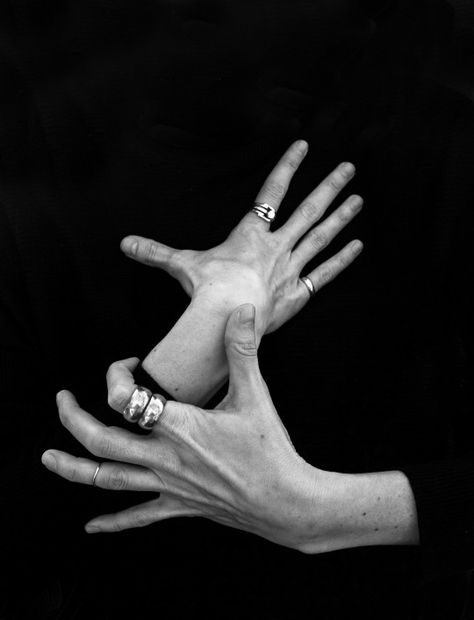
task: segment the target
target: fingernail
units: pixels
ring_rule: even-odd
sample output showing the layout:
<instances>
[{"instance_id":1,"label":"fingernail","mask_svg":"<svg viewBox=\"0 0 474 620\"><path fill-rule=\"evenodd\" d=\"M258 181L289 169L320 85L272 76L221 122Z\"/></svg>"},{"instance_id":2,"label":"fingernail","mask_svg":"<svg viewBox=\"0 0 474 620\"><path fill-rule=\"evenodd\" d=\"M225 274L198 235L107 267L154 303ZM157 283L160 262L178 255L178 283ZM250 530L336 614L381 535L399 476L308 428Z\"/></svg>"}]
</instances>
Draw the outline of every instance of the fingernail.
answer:
<instances>
[{"instance_id":1,"label":"fingernail","mask_svg":"<svg viewBox=\"0 0 474 620\"><path fill-rule=\"evenodd\" d=\"M135 239L131 238L129 239L125 239L122 243L122 247L124 251L130 254L135 255L136 255L138 248L138 243Z\"/></svg>"},{"instance_id":2,"label":"fingernail","mask_svg":"<svg viewBox=\"0 0 474 620\"><path fill-rule=\"evenodd\" d=\"M349 174L350 175L354 175L356 171L355 167L352 163L348 162L343 162L341 165L341 167L345 173Z\"/></svg>"},{"instance_id":3,"label":"fingernail","mask_svg":"<svg viewBox=\"0 0 474 620\"><path fill-rule=\"evenodd\" d=\"M56 470L57 462L56 464L56 459L52 454L48 453L42 456L41 460L44 465L49 469L52 470Z\"/></svg>"},{"instance_id":4,"label":"fingernail","mask_svg":"<svg viewBox=\"0 0 474 620\"><path fill-rule=\"evenodd\" d=\"M60 390L56 395L56 401L59 402L61 398L62 392L64 390Z\"/></svg>"},{"instance_id":5,"label":"fingernail","mask_svg":"<svg viewBox=\"0 0 474 620\"><path fill-rule=\"evenodd\" d=\"M87 524L85 527L86 532L91 534L100 532L100 528L94 525Z\"/></svg>"},{"instance_id":6,"label":"fingernail","mask_svg":"<svg viewBox=\"0 0 474 620\"><path fill-rule=\"evenodd\" d=\"M298 140L296 144L297 149L303 154L308 150L308 143L304 140Z\"/></svg>"},{"instance_id":7,"label":"fingernail","mask_svg":"<svg viewBox=\"0 0 474 620\"><path fill-rule=\"evenodd\" d=\"M239 320L241 324L244 324L249 323L253 321L255 316L255 307L251 304L245 304L247 305L243 306L239 312Z\"/></svg>"}]
</instances>

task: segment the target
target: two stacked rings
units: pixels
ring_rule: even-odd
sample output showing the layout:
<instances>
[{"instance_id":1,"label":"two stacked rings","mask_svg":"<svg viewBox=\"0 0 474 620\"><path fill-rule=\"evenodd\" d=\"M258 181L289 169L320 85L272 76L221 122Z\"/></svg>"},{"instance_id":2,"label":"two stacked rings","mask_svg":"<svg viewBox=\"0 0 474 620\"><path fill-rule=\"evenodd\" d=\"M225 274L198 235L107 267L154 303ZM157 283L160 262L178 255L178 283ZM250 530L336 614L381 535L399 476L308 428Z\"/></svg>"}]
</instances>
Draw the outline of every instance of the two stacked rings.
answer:
<instances>
[{"instance_id":1,"label":"two stacked rings","mask_svg":"<svg viewBox=\"0 0 474 620\"><path fill-rule=\"evenodd\" d=\"M126 406L123 411L123 415L127 421L134 423L138 422L139 426L147 430L151 429L158 421L163 411L167 401L164 397L158 394L154 394L147 388L141 386L137 386L131 396Z\"/></svg>"}]
</instances>

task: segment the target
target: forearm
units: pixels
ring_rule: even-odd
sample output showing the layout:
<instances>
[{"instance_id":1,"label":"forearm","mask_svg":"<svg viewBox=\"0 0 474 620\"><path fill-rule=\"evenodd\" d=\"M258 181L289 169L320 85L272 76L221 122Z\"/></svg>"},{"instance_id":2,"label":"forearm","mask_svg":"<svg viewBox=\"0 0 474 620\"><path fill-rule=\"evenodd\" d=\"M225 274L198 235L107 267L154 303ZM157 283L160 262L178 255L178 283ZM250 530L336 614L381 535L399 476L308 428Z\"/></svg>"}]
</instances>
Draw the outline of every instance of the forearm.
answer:
<instances>
[{"instance_id":1,"label":"forearm","mask_svg":"<svg viewBox=\"0 0 474 620\"><path fill-rule=\"evenodd\" d=\"M419 545L418 521L414 496L407 477L400 471L383 472L362 474L341 474L329 472L319 472L317 477L318 491L314 495L318 504L314 511L313 536L309 535L301 550L306 553L319 553L352 547L382 545Z\"/></svg>"}]
</instances>

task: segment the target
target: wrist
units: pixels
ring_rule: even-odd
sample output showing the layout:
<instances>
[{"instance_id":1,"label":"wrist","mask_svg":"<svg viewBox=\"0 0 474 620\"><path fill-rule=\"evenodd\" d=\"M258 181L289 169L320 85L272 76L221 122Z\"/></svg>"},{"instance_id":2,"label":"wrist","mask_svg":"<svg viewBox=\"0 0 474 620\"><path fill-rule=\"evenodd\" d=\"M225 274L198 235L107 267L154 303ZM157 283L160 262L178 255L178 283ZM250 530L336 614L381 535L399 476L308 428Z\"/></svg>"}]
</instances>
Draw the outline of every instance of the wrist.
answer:
<instances>
[{"instance_id":1,"label":"wrist","mask_svg":"<svg viewBox=\"0 0 474 620\"><path fill-rule=\"evenodd\" d=\"M259 344L267 328L269 320L269 309L270 305L267 296L262 292L262 288L258 286L248 286L244 289L237 286L233 286L216 282L213 286L209 285L199 287L195 289L191 304L200 308L206 308L208 312L218 320L226 323L231 313L239 306L249 303L255 306L256 312L256 318L255 327L257 340L257 344Z\"/></svg>"},{"instance_id":2,"label":"wrist","mask_svg":"<svg viewBox=\"0 0 474 620\"><path fill-rule=\"evenodd\" d=\"M313 469L313 490L310 510L311 514L306 527L306 534L298 548L302 552L312 554L362 546L385 545L414 545L419 543L416 507L414 497L408 480L402 472L392 471L362 474L344 474Z\"/></svg>"}]
</instances>

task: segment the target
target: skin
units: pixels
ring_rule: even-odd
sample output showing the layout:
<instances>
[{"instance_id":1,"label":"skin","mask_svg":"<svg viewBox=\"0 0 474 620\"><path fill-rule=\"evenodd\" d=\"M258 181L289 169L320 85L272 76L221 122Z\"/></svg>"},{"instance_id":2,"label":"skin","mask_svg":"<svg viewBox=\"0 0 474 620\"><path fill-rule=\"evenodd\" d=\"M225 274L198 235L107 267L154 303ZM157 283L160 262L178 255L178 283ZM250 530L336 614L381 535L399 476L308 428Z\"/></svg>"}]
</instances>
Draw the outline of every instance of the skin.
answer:
<instances>
[{"instance_id":1,"label":"skin","mask_svg":"<svg viewBox=\"0 0 474 620\"><path fill-rule=\"evenodd\" d=\"M363 201L360 196L352 195L322 221L324 214L356 173L352 163L344 163L337 168L298 206L285 224L273 231L268 223L249 211L223 243L206 251L177 250L150 239L133 235L122 240L121 247L125 254L141 263L162 269L177 279L191 299L190 305L164 339L159 342L143 361L143 367L174 399L194 404L205 404L216 390L225 382L228 372L223 343L224 330L230 312L241 304L252 303L257 311L257 340L277 329L301 310L310 298L308 290L300 278L306 266L362 209ZM257 196L255 201L269 204L278 212L293 177L308 151L308 143L297 140L286 152L269 175ZM310 278L316 291L333 279L355 260L363 248L362 241L354 240L333 256L306 275Z\"/></svg>"},{"instance_id":2,"label":"skin","mask_svg":"<svg viewBox=\"0 0 474 620\"><path fill-rule=\"evenodd\" d=\"M274 542L309 554L362 545L419 543L415 501L407 478L399 471L352 475L324 471L305 462L297 453L277 413L258 367L257 348L263 334L278 328L304 306L310 295L299 279L302 268L360 211L361 199L353 196L315 227L334 198L353 176L354 168L349 164L334 171L295 211L283 227L272 233L268 224L249 212L223 244L206 252L178 251L144 238L126 238L121 247L138 261L160 267L177 278L193 299L188 310L158 348L162 356L171 342L186 356L182 343L191 344L191 380L193 368L205 368L209 382L200 393L194 392L196 402L214 390L216 381L209 369L220 369L219 382L229 374L229 393L215 410L209 411L184 402L169 401L151 433L146 438L119 428L106 427L82 409L70 392L64 391L57 396L61 423L100 461L81 459L57 450L48 450L41 459L46 467L68 480L91 485L98 462L102 463L95 484L107 489L149 491L156 496L151 501L116 514L98 517L85 526L88 532L111 532L181 516L199 516L262 536ZM305 155L307 144L299 142L292 145L267 180L256 199L278 208L294 172ZM109 405L121 413L135 387L132 373L139 362L137 357L113 363L107 374ZM309 274L316 290L339 274L359 253L363 245L356 240ZM166 368L161 367L157 379L166 378ZM133 254L130 242L139 242ZM207 358L198 355L207 347ZM205 329L198 330L199 320Z\"/></svg>"},{"instance_id":3,"label":"skin","mask_svg":"<svg viewBox=\"0 0 474 620\"><path fill-rule=\"evenodd\" d=\"M417 542L412 506L401 501L405 488L400 471L356 476L324 471L310 465L298 455L274 406L258 365L254 307L247 303L232 313L226 325L225 344L230 375L228 394L215 410L204 410L192 405L168 401L158 422L147 436L137 435L124 429L105 426L80 407L72 393L62 390L58 395L58 406L61 422L97 460L81 458L56 450L49 450L42 455L42 462L50 470L71 481L91 485L99 461L101 465L95 481L97 486L108 489L151 492L155 497L149 501L120 512L95 518L86 525L87 532L113 532L146 525L173 517L204 517L224 525L249 532L304 553L318 553L351 546L386 544L413 544ZM110 391L115 381L124 379L118 366L108 377ZM132 367L136 359L126 360Z\"/></svg>"}]
</instances>

